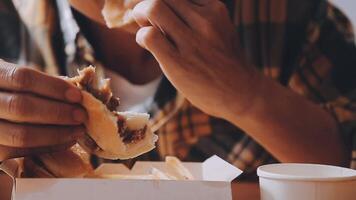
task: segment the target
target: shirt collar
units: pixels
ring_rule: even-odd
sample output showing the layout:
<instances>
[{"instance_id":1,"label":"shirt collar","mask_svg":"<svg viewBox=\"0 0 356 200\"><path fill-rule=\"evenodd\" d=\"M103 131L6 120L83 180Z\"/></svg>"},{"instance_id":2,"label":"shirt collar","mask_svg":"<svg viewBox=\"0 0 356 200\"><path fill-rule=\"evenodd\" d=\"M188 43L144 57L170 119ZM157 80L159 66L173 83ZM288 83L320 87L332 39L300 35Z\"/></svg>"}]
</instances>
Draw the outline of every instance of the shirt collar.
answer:
<instances>
[{"instance_id":1,"label":"shirt collar","mask_svg":"<svg viewBox=\"0 0 356 200\"><path fill-rule=\"evenodd\" d=\"M70 5L67 0L56 0L60 25L63 37L65 47L65 51L67 58L67 73L70 77L77 74L77 69L80 68L85 67L89 65L95 65L98 71L103 75L103 69L102 71L101 63L97 62L94 55L94 51L92 47L82 33L81 34L80 28L75 18L74 19L73 11Z\"/></svg>"},{"instance_id":2,"label":"shirt collar","mask_svg":"<svg viewBox=\"0 0 356 200\"><path fill-rule=\"evenodd\" d=\"M80 30L78 25L75 19L74 18L71 8L67 0L56 0L57 4L58 13L60 25L63 34L63 38L66 45L65 47L66 49L65 50L67 54L72 54L75 49L77 35L79 34Z\"/></svg>"}]
</instances>

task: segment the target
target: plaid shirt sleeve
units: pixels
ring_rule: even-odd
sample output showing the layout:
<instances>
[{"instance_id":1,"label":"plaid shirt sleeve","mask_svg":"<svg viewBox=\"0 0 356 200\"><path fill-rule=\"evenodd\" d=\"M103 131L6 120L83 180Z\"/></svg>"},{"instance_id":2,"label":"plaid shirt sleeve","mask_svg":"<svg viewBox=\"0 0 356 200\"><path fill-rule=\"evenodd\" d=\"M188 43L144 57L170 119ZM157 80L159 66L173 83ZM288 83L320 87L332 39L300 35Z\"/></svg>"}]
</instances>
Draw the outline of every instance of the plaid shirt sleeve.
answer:
<instances>
[{"instance_id":1,"label":"plaid shirt sleeve","mask_svg":"<svg viewBox=\"0 0 356 200\"><path fill-rule=\"evenodd\" d=\"M356 54L355 39L353 35L353 27L346 17L337 9L333 6L323 1L321 1L315 15L309 23L307 29L307 40L303 47L302 53L298 60L298 67L290 79L289 84L290 88L313 101L319 104L334 116L339 126L339 130L349 150L351 161L350 167L356 169L356 77Z\"/></svg>"}]
</instances>

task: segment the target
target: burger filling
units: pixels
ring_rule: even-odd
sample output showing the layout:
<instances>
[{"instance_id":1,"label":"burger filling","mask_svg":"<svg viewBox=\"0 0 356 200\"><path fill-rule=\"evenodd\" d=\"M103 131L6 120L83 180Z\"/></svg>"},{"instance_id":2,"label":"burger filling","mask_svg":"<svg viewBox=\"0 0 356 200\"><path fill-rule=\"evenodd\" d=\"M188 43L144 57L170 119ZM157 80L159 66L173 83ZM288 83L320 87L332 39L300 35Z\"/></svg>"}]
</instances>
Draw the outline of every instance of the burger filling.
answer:
<instances>
[{"instance_id":1,"label":"burger filling","mask_svg":"<svg viewBox=\"0 0 356 200\"><path fill-rule=\"evenodd\" d=\"M103 103L105 104L108 110L112 111L115 116L117 117L118 133L122 140L126 144L130 144L135 143L143 139L144 139L147 128L145 125L142 129L136 130L128 130L125 117L120 115L116 112L118 107L120 103L118 98L113 97L112 92L110 88L110 83L109 79L98 80L95 72L95 68L89 67L79 71L79 76L70 79L68 80L77 85L80 88L88 92ZM87 135L86 145L98 150L101 149L91 137Z\"/></svg>"},{"instance_id":2,"label":"burger filling","mask_svg":"<svg viewBox=\"0 0 356 200\"><path fill-rule=\"evenodd\" d=\"M127 126L125 118L117 113L115 113L115 115L117 118L117 124L119 128L119 134L125 144L128 144L135 143L145 138L145 134L147 129L147 125L145 125L142 129L134 130L129 130L127 127Z\"/></svg>"},{"instance_id":3,"label":"burger filling","mask_svg":"<svg viewBox=\"0 0 356 200\"><path fill-rule=\"evenodd\" d=\"M88 92L94 96L96 98L106 105L107 108L111 111L116 111L120 103L118 98L113 97L110 87L110 80L106 79L99 81L96 76L94 67L89 67L79 71L79 76L69 79L69 80L80 88Z\"/></svg>"}]
</instances>

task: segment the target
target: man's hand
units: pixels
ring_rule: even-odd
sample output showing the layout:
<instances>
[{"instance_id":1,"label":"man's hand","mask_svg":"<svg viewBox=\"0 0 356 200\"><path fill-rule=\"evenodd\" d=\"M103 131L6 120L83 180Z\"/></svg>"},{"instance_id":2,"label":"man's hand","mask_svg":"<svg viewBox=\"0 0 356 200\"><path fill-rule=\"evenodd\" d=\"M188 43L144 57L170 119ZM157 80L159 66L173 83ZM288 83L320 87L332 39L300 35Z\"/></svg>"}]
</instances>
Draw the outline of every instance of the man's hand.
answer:
<instances>
[{"instance_id":1,"label":"man's hand","mask_svg":"<svg viewBox=\"0 0 356 200\"><path fill-rule=\"evenodd\" d=\"M73 144L79 136L83 134L85 130L81 125L86 119L86 113L84 109L74 103L81 103L81 93L79 89L63 80L59 78L53 77L29 68L19 67L12 64L0 60L0 161L15 157L61 150L67 148Z\"/></svg>"},{"instance_id":2,"label":"man's hand","mask_svg":"<svg viewBox=\"0 0 356 200\"><path fill-rule=\"evenodd\" d=\"M253 68L247 66L243 61L243 56L239 56L236 41L235 32L227 10L224 4L218 0L146 0L136 5L133 11L133 15L138 24L142 27L138 32L136 38L138 43L143 47L150 51L158 61L163 71L168 78L180 92L195 105L207 113L215 116L227 118L226 114L231 113L233 101L236 108L233 114L238 114L243 111L248 105L255 90L251 89L252 86L257 85Z\"/></svg>"},{"instance_id":3,"label":"man's hand","mask_svg":"<svg viewBox=\"0 0 356 200\"><path fill-rule=\"evenodd\" d=\"M343 165L348 162L347 148L339 133L335 119L318 105L295 93L257 72L247 63L237 47L232 24L229 19L227 10L219 0L146 0L136 5L133 11L134 18L141 27L137 34L136 39L139 44L151 52L158 61L166 76L183 95L195 105L207 113L228 120L243 130L261 144L279 160L285 162L307 162Z\"/></svg>"}]
</instances>

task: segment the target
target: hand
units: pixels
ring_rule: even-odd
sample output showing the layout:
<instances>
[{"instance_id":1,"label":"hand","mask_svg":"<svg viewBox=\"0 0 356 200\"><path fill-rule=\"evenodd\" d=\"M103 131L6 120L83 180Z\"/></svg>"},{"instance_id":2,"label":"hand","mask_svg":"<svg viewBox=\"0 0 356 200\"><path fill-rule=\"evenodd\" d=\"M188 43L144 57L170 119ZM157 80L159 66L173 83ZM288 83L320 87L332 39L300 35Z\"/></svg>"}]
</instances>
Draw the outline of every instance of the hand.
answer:
<instances>
[{"instance_id":1,"label":"hand","mask_svg":"<svg viewBox=\"0 0 356 200\"><path fill-rule=\"evenodd\" d=\"M134 16L136 20L142 27L136 35L137 42L152 53L158 61L163 71L167 77L182 94L195 105L209 114L224 118L243 130L273 155L282 162L303 162L320 163L336 165L345 164L348 160L347 148L343 141L334 117L320 106L257 72L245 61L244 56L240 53L234 37L233 26L229 20L227 10L219 0L147 0L138 4L134 9Z\"/></svg>"},{"instance_id":2,"label":"hand","mask_svg":"<svg viewBox=\"0 0 356 200\"><path fill-rule=\"evenodd\" d=\"M134 18L141 27L137 34L136 39L139 44L151 52L157 60L166 76L179 91L192 103L207 113L216 116L224 118L228 118L227 114L232 113L236 115L243 112L248 106L254 94L252 86L257 85L257 76L253 68L248 66L244 61L244 57L239 53L234 27L229 18L227 9L221 1L217 0L147 0L140 3L134 8L133 13Z\"/></svg>"},{"instance_id":3,"label":"hand","mask_svg":"<svg viewBox=\"0 0 356 200\"><path fill-rule=\"evenodd\" d=\"M0 157L0 161L12 158L66 149L75 143L77 138L84 133L85 129L81 125L86 119L86 113L84 109L73 103L79 103L81 100L81 93L79 89L63 80L59 78L53 77L29 68L19 67L12 64L0 61Z\"/></svg>"}]
</instances>

